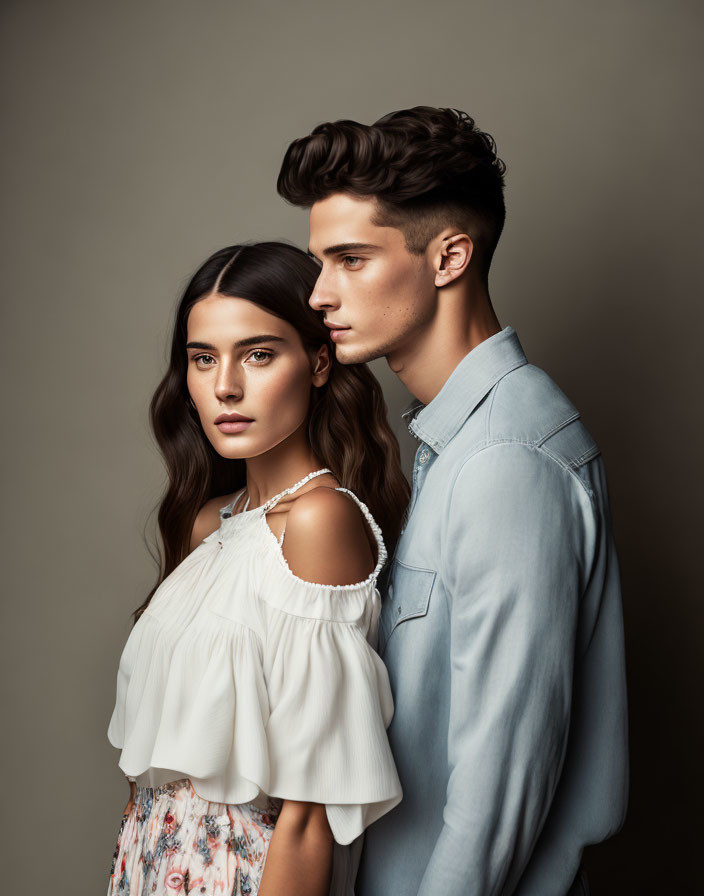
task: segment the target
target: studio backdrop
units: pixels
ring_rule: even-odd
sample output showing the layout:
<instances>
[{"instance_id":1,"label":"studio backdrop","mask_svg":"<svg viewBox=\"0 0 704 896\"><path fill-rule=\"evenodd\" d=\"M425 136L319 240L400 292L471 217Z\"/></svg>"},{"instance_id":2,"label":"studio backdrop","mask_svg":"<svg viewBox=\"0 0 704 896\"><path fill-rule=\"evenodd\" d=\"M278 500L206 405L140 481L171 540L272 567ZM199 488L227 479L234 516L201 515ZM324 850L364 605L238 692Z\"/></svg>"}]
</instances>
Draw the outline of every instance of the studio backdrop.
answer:
<instances>
[{"instance_id":1,"label":"studio backdrop","mask_svg":"<svg viewBox=\"0 0 704 896\"><path fill-rule=\"evenodd\" d=\"M307 214L282 203L274 185L288 142L326 119L350 118L370 123L389 111L422 104L465 109L495 140L506 167L507 224L492 266L491 294L500 322L516 328L529 360L546 369L580 410L606 461L623 586L630 702L631 789L628 819L618 835L584 855L593 893L602 895L691 892L701 877L699 862L701 754L701 425L702 229L701 4L679 0L440 2L296 2L8 0L2 4L3 230L2 376L3 440L2 801L3 893L51 893L81 896L103 892L128 787L105 735L115 695L116 666L135 609L152 586L157 572L142 535L152 536L165 472L148 428L147 405L164 368L176 296L199 263L216 248L243 240L280 239L307 246ZM382 360L371 365L382 384L408 472L415 445L398 415L409 398Z\"/></svg>"}]
</instances>

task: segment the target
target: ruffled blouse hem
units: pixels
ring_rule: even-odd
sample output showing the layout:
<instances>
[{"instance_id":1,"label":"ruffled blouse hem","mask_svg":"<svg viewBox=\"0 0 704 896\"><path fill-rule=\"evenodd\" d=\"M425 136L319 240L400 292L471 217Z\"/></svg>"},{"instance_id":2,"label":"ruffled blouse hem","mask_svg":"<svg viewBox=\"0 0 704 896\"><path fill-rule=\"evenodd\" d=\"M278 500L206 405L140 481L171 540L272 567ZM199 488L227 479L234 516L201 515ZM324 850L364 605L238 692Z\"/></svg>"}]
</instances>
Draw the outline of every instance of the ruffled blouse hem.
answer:
<instances>
[{"instance_id":1,"label":"ruffled blouse hem","mask_svg":"<svg viewBox=\"0 0 704 896\"><path fill-rule=\"evenodd\" d=\"M128 778L134 778L138 786L154 788L185 778L190 780L197 795L208 802L223 804L247 804L264 805L269 798L315 803L326 806L326 813L335 842L345 846L361 835L368 826L396 806L403 799L399 781L376 782L373 797L370 793L368 780L358 793L341 793L336 782L327 786L319 781L270 785L264 781L251 780L241 776L234 782L210 778L201 778L185 770L168 769L151 765L139 766L123 763L122 758L117 764ZM118 749L121 745L110 740Z\"/></svg>"}]
</instances>

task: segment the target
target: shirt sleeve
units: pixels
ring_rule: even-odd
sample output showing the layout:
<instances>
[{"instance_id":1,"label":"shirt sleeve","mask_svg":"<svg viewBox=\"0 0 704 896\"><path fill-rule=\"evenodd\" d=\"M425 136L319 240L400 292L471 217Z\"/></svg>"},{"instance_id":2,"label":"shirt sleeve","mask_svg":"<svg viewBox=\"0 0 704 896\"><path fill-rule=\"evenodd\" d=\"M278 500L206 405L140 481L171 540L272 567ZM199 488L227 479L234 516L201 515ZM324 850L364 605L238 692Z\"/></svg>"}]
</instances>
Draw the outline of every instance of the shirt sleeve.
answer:
<instances>
[{"instance_id":1,"label":"shirt sleeve","mask_svg":"<svg viewBox=\"0 0 704 896\"><path fill-rule=\"evenodd\" d=\"M564 758L569 725L578 606L587 571L585 557L595 526L590 496L573 472L540 448L518 442L491 445L464 462L454 485L446 523L440 569L451 600L451 705L448 735L449 776L442 828L417 893L439 892L446 896L487 896L512 892L524 870L550 807Z\"/></svg>"}]
</instances>

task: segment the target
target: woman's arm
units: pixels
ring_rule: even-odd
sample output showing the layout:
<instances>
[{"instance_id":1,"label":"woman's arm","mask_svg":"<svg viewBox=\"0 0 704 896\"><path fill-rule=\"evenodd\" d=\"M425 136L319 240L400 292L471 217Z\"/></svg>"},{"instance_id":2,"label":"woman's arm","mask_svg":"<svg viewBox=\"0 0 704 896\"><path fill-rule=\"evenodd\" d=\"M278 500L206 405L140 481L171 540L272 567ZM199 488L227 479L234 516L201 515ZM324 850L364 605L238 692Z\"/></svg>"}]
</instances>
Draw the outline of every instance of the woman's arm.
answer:
<instances>
[{"instance_id":1,"label":"woman's arm","mask_svg":"<svg viewBox=\"0 0 704 896\"><path fill-rule=\"evenodd\" d=\"M296 499L287 515L283 552L290 570L297 576L307 581L331 585L353 584L365 579L374 568L374 561L365 532L366 522L358 507L345 494L319 486ZM317 803L284 800L270 843L258 896L281 896L300 893L306 896L328 896L331 877L334 839L327 818L325 806Z\"/></svg>"},{"instance_id":2,"label":"woman's arm","mask_svg":"<svg viewBox=\"0 0 704 896\"><path fill-rule=\"evenodd\" d=\"M284 800L269 846L258 896L280 896L299 893L308 896L328 896L332 870L333 836L327 820L325 806L314 803Z\"/></svg>"},{"instance_id":3,"label":"woman's arm","mask_svg":"<svg viewBox=\"0 0 704 896\"><path fill-rule=\"evenodd\" d=\"M130 789L130 793L128 801L124 810L123 815L126 815L130 813L134 805L134 800L136 796L136 783L133 781L128 781Z\"/></svg>"}]
</instances>

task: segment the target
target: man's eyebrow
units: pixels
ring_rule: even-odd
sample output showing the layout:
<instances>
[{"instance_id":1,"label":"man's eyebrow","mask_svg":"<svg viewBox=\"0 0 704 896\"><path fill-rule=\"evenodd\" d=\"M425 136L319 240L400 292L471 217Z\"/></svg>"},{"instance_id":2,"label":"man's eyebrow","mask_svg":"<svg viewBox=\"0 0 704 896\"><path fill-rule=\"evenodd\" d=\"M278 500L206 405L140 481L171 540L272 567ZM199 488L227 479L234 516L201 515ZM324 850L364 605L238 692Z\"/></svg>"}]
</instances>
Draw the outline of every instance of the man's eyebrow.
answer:
<instances>
[{"instance_id":1,"label":"man's eyebrow","mask_svg":"<svg viewBox=\"0 0 704 896\"><path fill-rule=\"evenodd\" d=\"M372 250L381 249L379 245L357 242L349 242L331 246L324 249L322 255L329 256L345 253L350 253L354 251ZM316 257L308 247L307 254L315 259Z\"/></svg>"},{"instance_id":2,"label":"man's eyebrow","mask_svg":"<svg viewBox=\"0 0 704 896\"><path fill-rule=\"evenodd\" d=\"M250 337L237 341L232 345L236 348L246 347L255 344L266 342L286 342L285 338L270 334L263 334ZM212 350L217 350L216 346L203 342L192 341L187 343L186 348Z\"/></svg>"}]
</instances>

